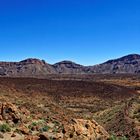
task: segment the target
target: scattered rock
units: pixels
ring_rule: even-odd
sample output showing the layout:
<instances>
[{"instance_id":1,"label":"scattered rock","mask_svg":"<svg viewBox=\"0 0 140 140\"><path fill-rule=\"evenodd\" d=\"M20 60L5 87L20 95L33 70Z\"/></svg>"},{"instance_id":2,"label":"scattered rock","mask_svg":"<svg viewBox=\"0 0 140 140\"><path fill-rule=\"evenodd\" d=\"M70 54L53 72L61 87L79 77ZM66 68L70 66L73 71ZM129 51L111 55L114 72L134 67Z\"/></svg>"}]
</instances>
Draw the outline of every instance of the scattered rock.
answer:
<instances>
[{"instance_id":1,"label":"scattered rock","mask_svg":"<svg viewBox=\"0 0 140 140\"><path fill-rule=\"evenodd\" d=\"M0 138L4 138L3 133L0 132Z\"/></svg>"},{"instance_id":2,"label":"scattered rock","mask_svg":"<svg viewBox=\"0 0 140 140\"><path fill-rule=\"evenodd\" d=\"M2 103L1 106L1 117L2 121L1 122L5 121L12 126L12 122L14 124L13 127L15 124L19 124L16 126L18 126L16 130L21 133L25 140L49 140L50 138L58 140L70 140L68 139L75 140L98 140L96 139L106 140L109 138L109 134L104 130L104 128L99 125L98 124L98 123L93 120L92 121L88 120L80 119L74 119L67 124L64 124L64 129L63 129L58 132L53 132L53 128L56 127L57 122L55 123L53 123L50 121L47 122L47 126L50 127L51 130L46 132L44 130L44 133L40 134L39 130L41 123L37 123L33 125L33 123L34 122L23 121L23 117L23 116L29 115L30 115L30 112L24 108L20 109L22 108L17 109L14 105L8 102L9 103ZM4 138L6 137L7 139L11 138L11 140L14 139L16 140L19 136L13 132L9 134L7 132L6 134L8 135L2 135L4 134L0 133L0 138ZM35 131L34 135L38 135L40 136L35 136L31 135L30 130L31 132ZM33 126L29 129L28 126L30 122ZM20 121L22 123L18 123L18 122ZM20 117L22 113L22 117Z\"/></svg>"},{"instance_id":3,"label":"scattered rock","mask_svg":"<svg viewBox=\"0 0 140 140\"><path fill-rule=\"evenodd\" d=\"M28 135L30 136L26 136L25 140L38 140L41 139L37 136L32 136Z\"/></svg>"},{"instance_id":4,"label":"scattered rock","mask_svg":"<svg viewBox=\"0 0 140 140\"><path fill-rule=\"evenodd\" d=\"M70 139L68 138L79 140L98 140L96 139L107 140L109 138L109 134L104 130L104 128L99 125L98 124L98 123L93 120L94 121L79 119L73 119L71 124L67 126L63 129L66 129L63 131L67 132L64 134L64 139Z\"/></svg>"},{"instance_id":5,"label":"scattered rock","mask_svg":"<svg viewBox=\"0 0 140 140\"><path fill-rule=\"evenodd\" d=\"M15 123L16 124L21 120L18 109L16 108L17 107L12 104L8 102L6 103L2 103L1 106L1 117L0 118L7 121L12 120L14 124Z\"/></svg>"},{"instance_id":6,"label":"scattered rock","mask_svg":"<svg viewBox=\"0 0 140 140\"><path fill-rule=\"evenodd\" d=\"M3 120L2 115L0 115L0 120Z\"/></svg>"},{"instance_id":7,"label":"scattered rock","mask_svg":"<svg viewBox=\"0 0 140 140\"><path fill-rule=\"evenodd\" d=\"M12 137L16 137L16 134L14 133L10 136Z\"/></svg>"},{"instance_id":8,"label":"scattered rock","mask_svg":"<svg viewBox=\"0 0 140 140\"><path fill-rule=\"evenodd\" d=\"M30 114L30 111L25 108L26 107L21 107L20 110L22 113L23 114L27 116L31 115Z\"/></svg>"},{"instance_id":9,"label":"scattered rock","mask_svg":"<svg viewBox=\"0 0 140 140\"><path fill-rule=\"evenodd\" d=\"M19 127L18 129L22 134L27 135L29 134L29 129L27 127L23 126Z\"/></svg>"},{"instance_id":10,"label":"scattered rock","mask_svg":"<svg viewBox=\"0 0 140 140\"><path fill-rule=\"evenodd\" d=\"M40 134L39 136L39 140L49 140L49 138L47 134Z\"/></svg>"}]
</instances>

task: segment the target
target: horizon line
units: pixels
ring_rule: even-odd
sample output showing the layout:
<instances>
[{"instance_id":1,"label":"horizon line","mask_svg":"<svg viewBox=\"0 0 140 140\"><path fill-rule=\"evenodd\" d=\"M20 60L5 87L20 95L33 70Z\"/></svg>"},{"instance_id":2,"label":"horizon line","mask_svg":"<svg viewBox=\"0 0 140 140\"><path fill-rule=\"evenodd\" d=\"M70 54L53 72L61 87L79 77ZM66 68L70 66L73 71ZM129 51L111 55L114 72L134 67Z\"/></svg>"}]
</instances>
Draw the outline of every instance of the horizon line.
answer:
<instances>
[{"instance_id":1,"label":"horizon line","mask_svg":"<svg viewBox=\"0 0 140 140\"><path fill-rule=\"evenodd\" d=\"M58 61L54 63L50 63L46 61L48 60L37 57L26 57L20 60L0 60L0 63L18 63L26 60L33 59L41 61L45 61L45 63L52 65L54 65L58 63L64 62L65 61L70 62L84 66L93 66L101 64L111 60L114 60L124 57L131 55L139 55L140 57L140 54L139 54L134 53L125 55L115 58L111 58L107 60L105 60L102 62L100 62L96 64L91 64L87 65L79 63L73 60L68 60L66 59Z\"/></svg>"}]
</instances>

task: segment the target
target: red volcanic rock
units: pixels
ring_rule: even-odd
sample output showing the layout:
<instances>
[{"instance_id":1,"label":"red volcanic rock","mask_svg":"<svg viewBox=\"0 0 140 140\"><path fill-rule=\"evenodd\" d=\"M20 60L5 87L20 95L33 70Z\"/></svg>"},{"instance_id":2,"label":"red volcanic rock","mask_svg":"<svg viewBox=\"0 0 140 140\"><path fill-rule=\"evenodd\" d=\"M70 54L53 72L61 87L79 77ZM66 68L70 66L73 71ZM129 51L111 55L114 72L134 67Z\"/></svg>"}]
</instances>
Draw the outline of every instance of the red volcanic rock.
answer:
<instances>
[{"instance_id":1,"label":"red volcanic rock","mask_svg":"<svg viewBox=\"0 0 140 140\"><path fill-rule=\"evenodd\" d=\"M109 134L105 131L103 127L101 127L98 123L93 120L94 121L79 119L73 119L72 122L72 124L68 125L63 129L65 129L64 138L65 139L70 139L85 140L91 140L89 139L95 140L99 139L103 140L107 140L109 138Z\"/></svg>"},{"instance_id":2,"label":"red volcanic rock","mask_svg":"<svg viewBox=\"0 0 140 140\"><path fill-rule=\"evenodd\" d=\"M8 102L9 103L2 103L1 108L1 119L9 121L10 120L14 123L16 124L17 123L21 120L18 110L19 109L15 108L17 107L12 104Z\"/></svg>"},{"instance_id":3,"label":"red volcanic rock","mask_svg":"<svg viewBox=\"0 0 140 140\"><path fill-rule=\"evenodd\" d=\"M29 133L29 129L23 125L17 129L23 134L26 135L30 134Z\"/></svg>"}]
</instances>

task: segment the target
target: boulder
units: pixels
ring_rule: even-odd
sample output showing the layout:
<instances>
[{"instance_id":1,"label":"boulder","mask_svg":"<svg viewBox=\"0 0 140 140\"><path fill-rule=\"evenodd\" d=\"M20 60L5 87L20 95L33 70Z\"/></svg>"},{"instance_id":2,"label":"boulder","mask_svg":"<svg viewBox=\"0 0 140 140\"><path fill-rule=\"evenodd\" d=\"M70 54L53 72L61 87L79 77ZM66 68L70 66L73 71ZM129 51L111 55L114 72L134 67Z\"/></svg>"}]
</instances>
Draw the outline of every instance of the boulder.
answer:
<instances>
[{"instance_id":1,"label":"boulder","mask_svg":"<svg viewBox=\"0 0 140 140\"><path fill-rule=\"evenodd\" d=\"M17 108L15 108L17 107L12 104L8 102L4 103L2 103L1 106L1 110L0 114L1 112L1 117L0 118L7 121L11 121L16 124L17 123L21 120L19 112Z\"/></svg>"},{"instance_id":2,"label":"boulder","mask_svg":"<svg viewBox=\"0 0 140 140\"><path fill-rule=\"evenodd\" d=\"M78 119L73 119L71 124L67 126L64 127L64 138L62 139L67 140L71 139L76 140L95 140L99 139L102 140L107 140L109 138L109 134L105 131L103 127L100 126L96 121L92 120L93 121L88 120Z\"/></svg>"},{"instance_id":3,"label":"boulder","mask_svg":"<svg viewBox=\"0 0 140 140\"><path fill-rule=\"evenodd\" d=\"M39 136L39 140L49 140L49 138L47 134L40 134Z\"/></svg>"},{"instance_id":4,"label":"boulder","mask_svg":"<svg viewBox=\"0 0 140 140\"><path fill-rule=\"evenodd\" d=\"M29 129L23 125L19 127L18 130L24 135L28 135L29 133Z\"/></svg>"}]
</instances>

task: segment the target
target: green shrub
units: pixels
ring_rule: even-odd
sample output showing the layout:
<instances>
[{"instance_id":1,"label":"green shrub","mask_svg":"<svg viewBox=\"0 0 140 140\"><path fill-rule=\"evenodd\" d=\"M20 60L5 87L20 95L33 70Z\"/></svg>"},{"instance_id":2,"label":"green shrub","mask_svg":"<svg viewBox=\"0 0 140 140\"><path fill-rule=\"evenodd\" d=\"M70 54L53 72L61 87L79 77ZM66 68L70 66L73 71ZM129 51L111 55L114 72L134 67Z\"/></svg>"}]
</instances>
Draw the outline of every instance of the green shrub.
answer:
<instances>
[{"instance_id":1,"label":"green shrub","mask_svg":"<svg viewBox=\"0 0 140 140\"><path fill-rule=\"evenodd\" d=\"M32 123L32 124L27 127L30 129L33 127L39 125L35 122Z\"/></svg>"},{"instance_id":2,"label":"green shrub","mask_svg":"<svg viewBox=\"0 0 140 140\"><path fill-rule=\"evenodd\" d=\"M124 135L120 140L128 140Z\"/></svg>"},{"instance_id":3,"label":"green shrub","mask_svg":"<svg viewBox=\"0 0 140 140\"><path fill-rule=\"evenodd\" d=\"M33 122L32 125L33 126L37 126L39 124L37 122Z\"/></svg>"},{"instance_id":4,"label":"green shrub","mask_svg":"<svg viewBox=\"0 0 140 140\"><path fill-rule=\"evenodd\" d=\"M113 135L108 139L111 140L117 140L116 136L114 135Z\"/></svg>"},{"instance_id":5,"label":"green shrub","mask_svg":"<svg viewBox=\"0 0 140 140\"><path fill-rule=\"evenodd\" d=\"M51 128L49 126L45 126L42 128L44 132L46 132Z\"/></svg>"},{"instance_id":6,"label":"green shrub","mask_svg":"<svg viewBox=\"0 0 140 140\"><path fill-rule=\"evenodd\" d=\"M128 140L125 136L119 137L115 137L117 136L113 135L108 139L111 140Z\"/></svg>"},{"instance_id":7,"label":"green shrub","mask_svg":"<svg viewBox=\"0 0 140 140\"><path fill-rule=\"evenodd\" d=\"M7 124L1 124L0 127L0 132L10 132L11 130L10 126Z\"/></svg>"},{"instance_id":8,"label":"green shrub","mask_svg":"<svg viewBox=\"0 0 140 140\"><path fill-rule=\"evenodd\" d=\"M40 132L48 132L50 128L50 127L46 125L47 126L42 127L40 130Z\"/></svg>"}]
</instances>

